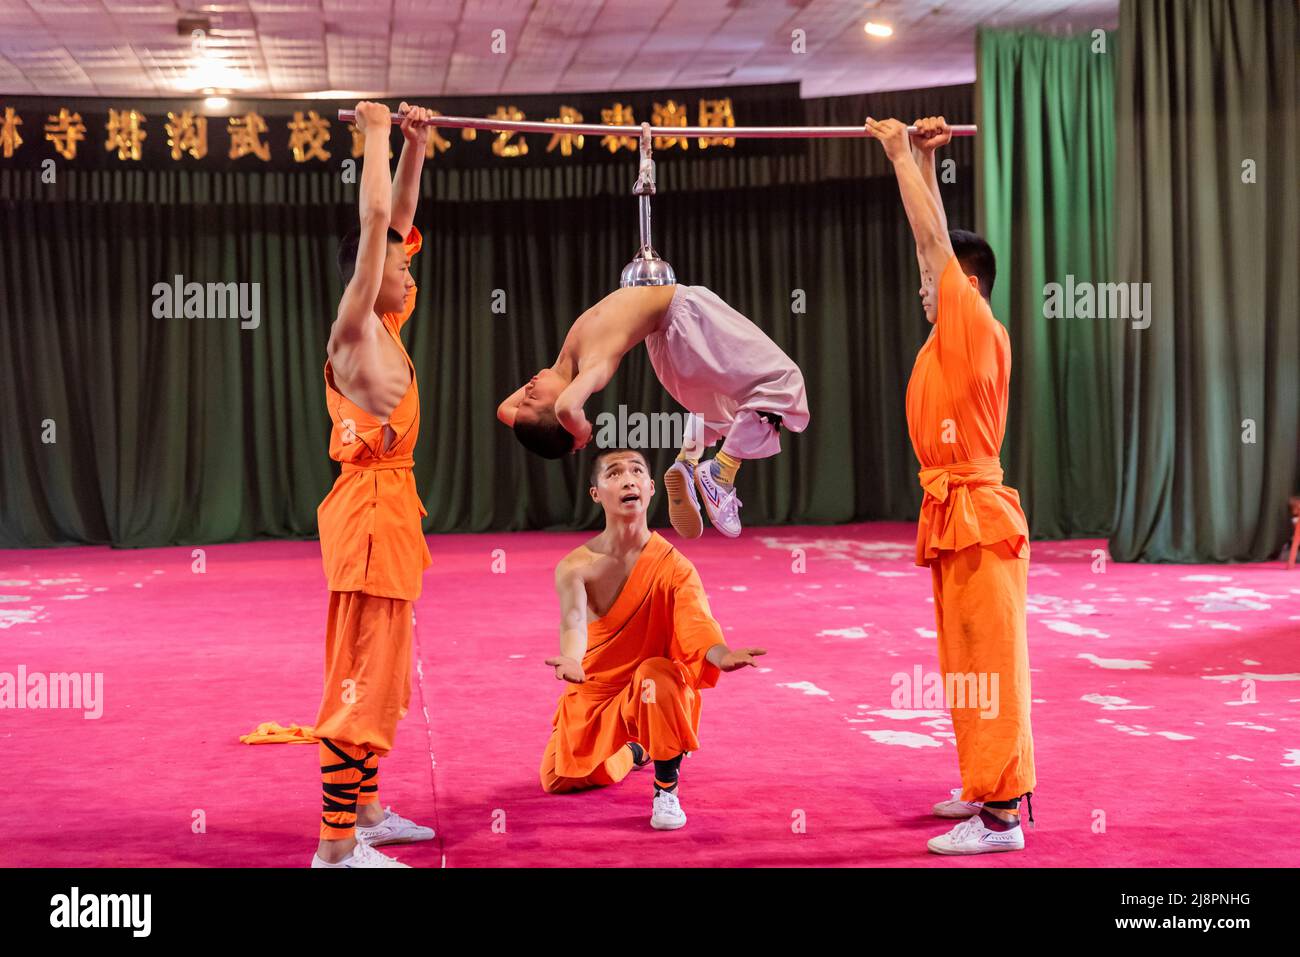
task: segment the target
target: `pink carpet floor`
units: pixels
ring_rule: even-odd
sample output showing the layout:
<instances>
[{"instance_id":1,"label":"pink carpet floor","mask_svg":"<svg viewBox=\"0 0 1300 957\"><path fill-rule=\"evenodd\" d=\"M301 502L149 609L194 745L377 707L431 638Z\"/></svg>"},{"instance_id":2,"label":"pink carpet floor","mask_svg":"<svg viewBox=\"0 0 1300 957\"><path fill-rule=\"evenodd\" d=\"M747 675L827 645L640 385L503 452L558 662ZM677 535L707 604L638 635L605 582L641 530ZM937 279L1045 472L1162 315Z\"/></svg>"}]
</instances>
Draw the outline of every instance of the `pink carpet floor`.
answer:
<instances>
[{"instance_id":1,"label":"pink carpet floor","mask_svg":"<svg viewBox=\"0 0 1300 957\"><path fill-rule=\"evenodd\" d=\"M1300 574L1272 564L1201 567L1097 564L1094 541L1034 544L1030 578L1029 631L1038 776L1033 829L1025 852L956 860L927 854L924 840L951 826L929 816L930 805L959 783L950 725L943 711L896 708L894 675L937 671L929 574L911 564L913 527L873 524L827 528L750 529L734 543L709 532L683 549L697 565L731 645L767 647L763 668L726 676L703 697L702 749L683 763L681 794L690 824L675 833L649 829L650 775L639 771L615 788L559 797L542 793L536 773L559 686L542 662L555 649L558 612L551 581L554 563L585 536L536 533L431 537L435 561L417 609L415 688L393 755L381 764L381 800L439 831L435 841L395 851L413 866L750 865L993 867L1300 865ZM0 553L0 673L102 672L102 717L70 709L0 710L0 737L13 786L0 789L0 813L15 823L0 844L0 866L303 866L311 859L319 808L316 746L239 744L238 737L263 721L311 724L319 700L325 595L316 542L271 542L206 548L200 575L190 548L117 551L95 547Z\"/></svg>"}]
</instances>

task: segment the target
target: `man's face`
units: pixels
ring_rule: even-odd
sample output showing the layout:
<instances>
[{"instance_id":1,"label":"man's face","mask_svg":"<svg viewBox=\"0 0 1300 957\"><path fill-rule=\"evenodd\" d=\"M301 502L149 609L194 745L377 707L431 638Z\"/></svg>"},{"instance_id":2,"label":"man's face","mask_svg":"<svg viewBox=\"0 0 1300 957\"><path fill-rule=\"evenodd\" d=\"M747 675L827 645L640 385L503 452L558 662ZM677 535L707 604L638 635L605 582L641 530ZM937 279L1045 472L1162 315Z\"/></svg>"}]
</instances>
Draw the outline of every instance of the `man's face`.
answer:
<instances>
[{"instance_id":1,"label":"man's face","mask_svg":"<svg viewBox=\"0 0 1300 957\"><path fill-rule=\"evenodd\" d=\"M921 284L918 291L926 318L931 323L936 322L937 300L933 276L927 268L921 268Z\"/></svg>"},{"instance_id":2,"label":"man's face","mask_svg":"<svg viewBox=\"0 0 1300 957\"><path fill-rule=\"evenodd\" d=\"M524 421L532 421L544 414L553 411L555 403L567 384L563 378L551 368L541 370L531 378L525 387L525 393L516 410L516 422L522 416Z\"/></svg>"},{"instance_id":3,"label":"man's face","mask_svg":"<svg viewBox=\"0 0 1300 957\"><path fill-rule=\"evenodd\" d=\"M407 297L415 291L415 284L409 270L409 258L406 253L404 245L396 243L387 244L386 258L380 288L376 301L376 311L380 313L401 313L406 305Z\"/></svg>"},{"instance_id":4,"label":"man's face","mask_svg":"<svg viewBox=\"0 0 1300 957\"><path fill-rule=\"evenodd\" d=\"M612 517L629 518L639 516L643 519L656 489L644 456L636 452L618 452L603 456L600 460L596 483L590 490L592 500L601 505L607 519Z\"/></svg>"}]
</instances>

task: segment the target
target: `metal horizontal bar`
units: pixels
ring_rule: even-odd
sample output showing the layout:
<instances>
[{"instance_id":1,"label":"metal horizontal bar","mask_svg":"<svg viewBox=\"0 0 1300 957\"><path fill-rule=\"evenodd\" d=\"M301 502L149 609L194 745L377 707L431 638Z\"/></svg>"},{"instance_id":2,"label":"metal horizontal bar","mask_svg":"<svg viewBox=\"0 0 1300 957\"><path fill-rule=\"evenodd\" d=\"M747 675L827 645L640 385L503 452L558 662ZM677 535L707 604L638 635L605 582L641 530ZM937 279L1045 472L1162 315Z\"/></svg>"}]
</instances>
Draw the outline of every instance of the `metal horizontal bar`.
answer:
<instances>
[{"instance_id":1,"label":"metal horizontal bar","mask_svg":"<svg viewBox=\"0 0 1300 957\"><path fill-rule=\"evenodd\" d=\"M638 138L643 130L640 126L502 120L478 117L434 116L427 125L451 128L468 128L501 132L542 133L577 135L608 135ZM845 138L870 136L864 126L686 127L663 127L651 126L651 136L696 138L705 137L767 138ZM952 136L974 136L978 128L973 125L949 125ZM338 113L339 122L354 122L356 111L340 109ZM390 120L395 125L400 124L402 116L394 112ZM908 133L915 133L917 128L909 126Z\"/></svg>"}]
</instances>

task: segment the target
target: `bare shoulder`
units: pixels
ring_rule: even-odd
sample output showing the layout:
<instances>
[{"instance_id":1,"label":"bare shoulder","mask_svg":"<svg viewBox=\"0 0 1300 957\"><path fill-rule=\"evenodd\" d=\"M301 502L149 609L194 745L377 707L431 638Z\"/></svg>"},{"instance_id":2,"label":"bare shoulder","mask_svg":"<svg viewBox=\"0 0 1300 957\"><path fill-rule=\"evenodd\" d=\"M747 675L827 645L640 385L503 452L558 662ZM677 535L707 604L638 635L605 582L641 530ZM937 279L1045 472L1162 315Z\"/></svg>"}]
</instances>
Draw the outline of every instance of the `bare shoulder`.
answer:
<instances>
[{"instance_id":1,"label":"bare shoulder","mask_svg":"<svg viewBox=\"0 0 1300 957\"><path fill-rule=\"evenodd\" d=\"M584 543L571 551L560 560L556 567L555 575L557 586L576 580L585 581L589 572L598 560L600 556L590 548L588 543Z\"/></svg>"}]
</instances>

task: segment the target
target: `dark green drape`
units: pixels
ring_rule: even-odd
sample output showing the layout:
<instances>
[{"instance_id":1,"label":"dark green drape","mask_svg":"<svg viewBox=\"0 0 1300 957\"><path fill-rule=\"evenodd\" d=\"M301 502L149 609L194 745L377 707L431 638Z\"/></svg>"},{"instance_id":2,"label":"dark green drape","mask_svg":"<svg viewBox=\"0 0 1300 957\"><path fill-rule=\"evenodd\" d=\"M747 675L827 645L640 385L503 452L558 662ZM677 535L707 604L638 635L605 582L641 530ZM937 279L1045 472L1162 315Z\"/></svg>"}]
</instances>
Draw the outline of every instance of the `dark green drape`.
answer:
<instances>
[{"instance_id":1,"label":"dark green drape","mask_svg":"<svg viewBox=\"0 0 1300 957\"><path fill-rule=\"evenodd\" d=\"M316 507L333 478L321 376L326 338L341 289L333 266L336 239L355 218L354 190L329 173L63 172L56 184L42 185L33 173L0 171L0 392L11 424L0 436L0 546L86 542L138 546L314 535ZM786 436L780 457L746 464L741 484L747 524L914 518L920 497L902 410L906 378L926 332L910 235L892 174L876 143L811 140L791 156L662 157L655 209L655 243L683 282L708 285L760 325L802 366L809 384L812 424L804 435ZM496 404L530 374L551 362L572 319L611 289L637 244L633 162L624 167L591 164L545 169L426 170L417 222L427 240L413 267L421 298L406 337L419 374L423 419L415 469L431 532L591 526L598 516L585 494L585 459L546 463L528 456L494 417ZM263 323L245 331L233 320L153 319L151 287L179 273L189 281L261 282ZM858 123L865 116L944 114L957 123L973 116L970 86L807 102L806 123ZM653 377L643 350L636 350L588 410L677 411ZM974 225L973 149L966 140L952 145L957 182L943 187L951 224ZM494 290L505 292L505 315L492 313ZM790 309L796 289L806 294L806 314ZM660 471L675 453L660 449L651 464ZM56 441L42 442L44 421L53 420ZM651 523L667 523L661 495Z\"/></svg>"},{"instance_id":2,"label":"dark green drape","mask_svg":"<svg viewBox=\"0 0 1300 957\"><path fill-rule=\"evenodd\" d=\"M1121 5L1116 117L1117 278L1151 283L1153 312L1149 329L1125 331L1123 488L1111 552L1120 560L1219 561L1276 557L1285 534L1287 497L1296 489L1300 399L1300 202L1297 69L1297 4L1270 0L1124 0ZM1253 166L1255 183L1242 181Z\"/></svg>"},{"instance_id":3,"label":"dark green drape","mask_svg":"<svg viewBox=\"0 0 1300 957\"><path fill-rule=\"evenodd\" d=\"M992 293L993 312L1010 328L1013 358L1008 428L1003 453L1009 483L1018 489L1035 537L1107 534L1113 526L1119 483L1117 377L1120 369L1122 324L1111 320L1047 318L1044 308L1044 287L1049 283L1106 281L1112 272L1114 121L1114 35L1057 37L1021 32L980 31L977 43L978 190L977 217L998 261L998 277Z\"/></svg>"}]
</instances>

